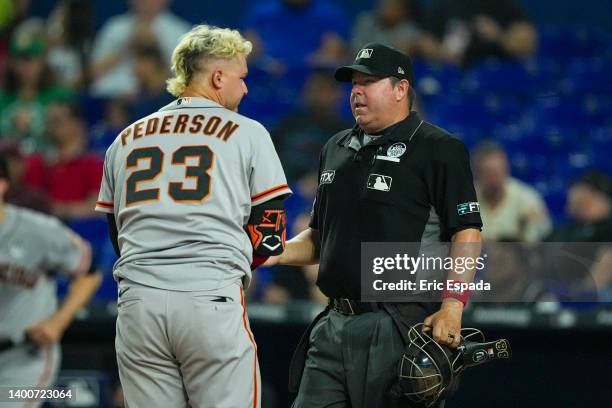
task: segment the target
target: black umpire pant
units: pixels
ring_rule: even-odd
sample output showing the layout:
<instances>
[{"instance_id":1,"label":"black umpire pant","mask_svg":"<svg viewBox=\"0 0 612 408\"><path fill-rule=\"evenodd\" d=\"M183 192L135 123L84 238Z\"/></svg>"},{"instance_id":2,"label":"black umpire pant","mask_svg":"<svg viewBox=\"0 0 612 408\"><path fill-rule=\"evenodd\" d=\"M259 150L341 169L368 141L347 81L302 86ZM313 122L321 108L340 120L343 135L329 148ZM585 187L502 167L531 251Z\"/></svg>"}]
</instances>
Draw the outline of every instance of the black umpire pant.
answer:
<instances>
[{"instance_id":1,"label":"black umpire pant","mask_svg":"<svg viewBox=\"0 0 612 408\"><path fill-rule=\"evenodd\" d=\"M397 365L404 351L404 343L396 325L390 315L384 310L356 315L347 315L331 310L317 322L310 333L309 346L298 395L293 404L293 408L398 408L411 407L406 402L398 403L389 397L389 388L397 378ZM432 312L426 305L415 303L404 309L403 317L410 326L421 321ZM437 407L443 407L443 403Z\"/></svg>"}]
</instances>

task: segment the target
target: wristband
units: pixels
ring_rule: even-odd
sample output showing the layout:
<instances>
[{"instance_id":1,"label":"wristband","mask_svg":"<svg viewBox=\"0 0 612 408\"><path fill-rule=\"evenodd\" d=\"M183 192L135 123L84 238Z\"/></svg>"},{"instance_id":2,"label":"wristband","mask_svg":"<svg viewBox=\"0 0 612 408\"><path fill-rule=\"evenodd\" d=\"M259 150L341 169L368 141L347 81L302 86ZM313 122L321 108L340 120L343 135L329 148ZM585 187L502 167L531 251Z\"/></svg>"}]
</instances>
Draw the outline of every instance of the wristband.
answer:
<instances>
[{"instance_id":1,"label":"wristband","mask_svg":"<svg viewBox=\"0 0 612 408\"><path fill-rule=\"evenodd\" d=\"M446 287L442 295L442 299L452 298L460 301L465 306L468 302L468 300L471 294L471 290L468 289L462 290L461 285L466 283L461 281L455 280L448 280L446 283Z\"/></svg>"},{"instance_id":2,"label":"wristband","mask_svg":"<svg viewBox=\"0 0 612 408\"><path fill-rule=\"evenodd\" d=\"M251 270L253 270L255 269L264 263L269 259L269 256L264 256L253 254L253 259L251 265Z\"/></svg>"}]
</instances>

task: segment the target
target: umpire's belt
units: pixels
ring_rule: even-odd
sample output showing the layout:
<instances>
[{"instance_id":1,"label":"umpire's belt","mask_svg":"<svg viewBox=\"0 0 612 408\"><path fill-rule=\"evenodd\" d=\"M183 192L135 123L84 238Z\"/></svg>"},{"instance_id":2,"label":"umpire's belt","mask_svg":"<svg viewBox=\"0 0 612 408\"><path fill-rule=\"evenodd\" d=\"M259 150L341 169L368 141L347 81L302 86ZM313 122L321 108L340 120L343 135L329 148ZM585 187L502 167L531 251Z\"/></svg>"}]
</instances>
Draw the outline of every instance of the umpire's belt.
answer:
<instances>
[{"instance_id":1,"label":"umpire's belt","mask_svg":"<svg viewBox=\"0 0 612 408\"><path fill-rule=\"evenodd\" d=\"M370 312L376 312L382 308L381 304L376 302L361 302L349 299L343 298L329 298L329 304L330 308L335 311L345 315L357 315Z\"/></svg>"}]
</instances>

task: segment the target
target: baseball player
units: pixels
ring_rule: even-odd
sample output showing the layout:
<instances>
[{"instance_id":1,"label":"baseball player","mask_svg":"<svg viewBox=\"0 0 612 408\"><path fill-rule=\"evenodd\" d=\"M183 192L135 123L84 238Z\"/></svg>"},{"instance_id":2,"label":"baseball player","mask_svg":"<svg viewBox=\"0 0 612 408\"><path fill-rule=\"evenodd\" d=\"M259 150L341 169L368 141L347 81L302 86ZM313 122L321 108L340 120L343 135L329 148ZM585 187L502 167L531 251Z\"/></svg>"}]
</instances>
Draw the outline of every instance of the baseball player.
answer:
<instances>
[{"instance_id":1,"label":"baseball player","mask_svg":"<svg viewBox=\"0 0 612 408\"><path fill-rule=\"evenodd\" d=\"M238 31L209 26L196 26L183 37L173 54L172 61L175 77L168 80L168 91L178 99L154 113L133 123L118 136L106 153L104 175L96 210L108 213L111 238L119 256L113 271L119 287L116 350L120 377L127 406L256 407L260 405L260 384L257 351L246 313L243 290L249 285L252 268L268 257L283 252L285 236L284 200L291 192L268 132L257 122L237 113L238 106L247 89L245 82L247 72L246 57L253 47Z\"/></svg>"},{"instance_id":2,"label":"baseball player","mask_svg":"<svg viewBox=\"0 0 612 408\"><path fill-rule=\"evenodd\" d=\"M77 311L89 301L101 282L101 274L91 270L91 250L89 244L60 223L58 219L29 210L4 203L4 196L9 186L8 166L4 157L0 156L0 386L31 387L42 388L52 386L60 365L60 352L59 341ZM57 306L55 272L65 274L72 278L69 292L61 306ZM39 405L30 401L30 407Z\"/></svg>"}]
</instances>

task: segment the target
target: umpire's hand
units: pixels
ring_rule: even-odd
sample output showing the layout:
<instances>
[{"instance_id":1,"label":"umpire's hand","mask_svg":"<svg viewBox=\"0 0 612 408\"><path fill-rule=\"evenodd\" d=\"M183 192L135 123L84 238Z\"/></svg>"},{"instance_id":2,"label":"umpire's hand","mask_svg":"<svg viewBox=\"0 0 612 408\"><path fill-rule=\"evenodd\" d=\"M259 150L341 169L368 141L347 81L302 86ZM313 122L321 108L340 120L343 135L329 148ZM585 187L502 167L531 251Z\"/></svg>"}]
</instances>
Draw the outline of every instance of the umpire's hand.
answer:
<instances>
[{"instance_id":1,"label":"umpire's hand","mask_svg":"<svg viewBox=\"0 0 612 408\"><path fill-rule=\"evenodd\" d=\"M461 302L454 299L445 299L442 304L440 310L427 317L424 321L424 331L432 330L432 336L436 342L454 348L458 347L460 340L462 314L464 306Z\"/></svg>"}]
</instances>

